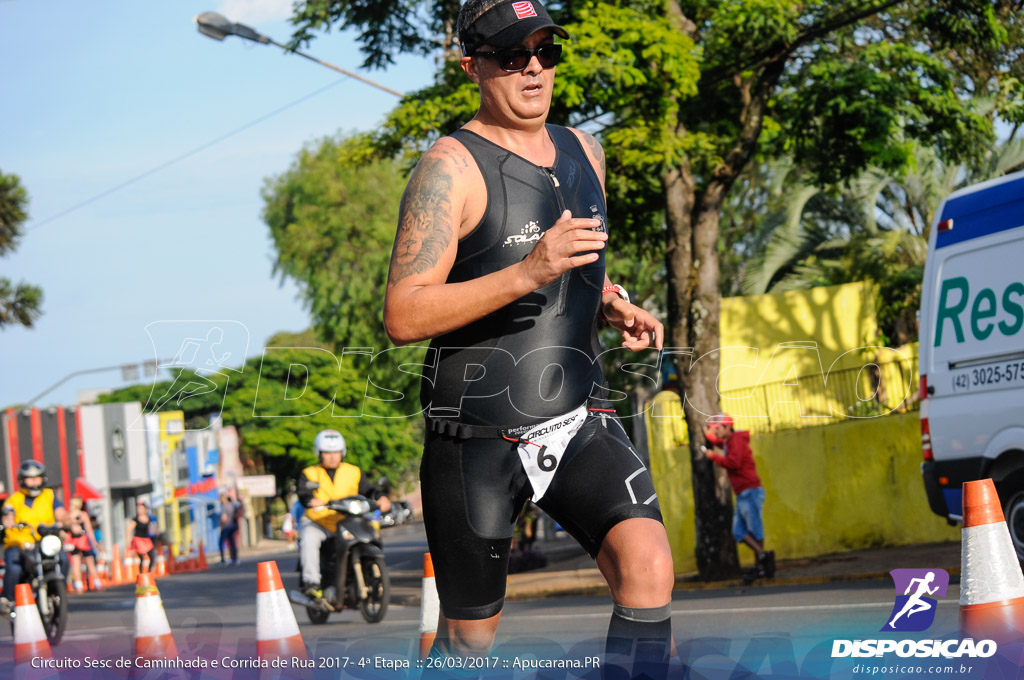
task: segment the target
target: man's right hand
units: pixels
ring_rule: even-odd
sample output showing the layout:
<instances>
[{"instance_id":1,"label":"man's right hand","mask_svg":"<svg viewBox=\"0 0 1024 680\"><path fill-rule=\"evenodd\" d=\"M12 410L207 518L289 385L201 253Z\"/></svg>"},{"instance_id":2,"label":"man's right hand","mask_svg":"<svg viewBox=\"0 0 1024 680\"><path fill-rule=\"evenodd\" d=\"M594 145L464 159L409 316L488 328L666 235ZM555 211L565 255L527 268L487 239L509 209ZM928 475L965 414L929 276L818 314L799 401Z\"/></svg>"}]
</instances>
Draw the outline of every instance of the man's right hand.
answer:
<instances>
[{"instance_id":1,"label":"man's right hand","mask_svg":"<svg viewBox=\"0 0 1024 680\"><path fill-rule=\"evenodd\" d=\"M608 236L603 232L594 230L602 224L599 220L587 218L572 218L570 211L566 210L550 229L543 234L530 253L523 261L524 275L534 286L534 290L542 287L555 280L566 271L598 261L599 254L595 252L585 252L600 250L605 247Z\"/></svg>"},{"instance_id":2,"label":"man's right hand","mask_svg":"<svg viewBox=\"0 0 1024 680\"><path fill-rule=\"evenodd\" d=\"M5 512L2 517L2 521L4 528L8 529L12 529L15 527L14 514Z\"/></svg>"}]
</instances>

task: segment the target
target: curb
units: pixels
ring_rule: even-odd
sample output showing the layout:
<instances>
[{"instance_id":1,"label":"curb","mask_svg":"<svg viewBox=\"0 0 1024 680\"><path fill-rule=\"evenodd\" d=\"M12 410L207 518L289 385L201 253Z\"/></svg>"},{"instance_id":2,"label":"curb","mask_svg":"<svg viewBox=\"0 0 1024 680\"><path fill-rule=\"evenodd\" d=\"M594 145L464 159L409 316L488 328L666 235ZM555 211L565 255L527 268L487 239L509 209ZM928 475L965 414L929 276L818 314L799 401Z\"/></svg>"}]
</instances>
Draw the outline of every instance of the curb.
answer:
<instances>
[{"instance_id":1,"label":"curb","mask_svg":"<svg viewBox=\"0 0 1024 680\"><path fill-rule=\"evenodd\" d=\"M889 571L876 571L851 574L839 574L828 576L807 576L755 581L751 584L745 584L742 579L734 579L712 582L703 582L691 581L696 575L677 575L673 591L703 591L736 588L773 587L799 585L810 585L885 579L889 577ZM597 569L587 570L539 572L526 572L532 576L542 574L550 578L566 578L573 574L581 580L598 579L590 583L561 587L528 589L528 588L517 589L511 582L505 596L505 601L522 601L568 597L578 597L608 594L609 589ZM393 597L392 602L407 606L419 606L421 597L417 594L400 597ZM952 576L959 576L961 571L960 566L943 568Z\"/></svg>"}]
</instances>

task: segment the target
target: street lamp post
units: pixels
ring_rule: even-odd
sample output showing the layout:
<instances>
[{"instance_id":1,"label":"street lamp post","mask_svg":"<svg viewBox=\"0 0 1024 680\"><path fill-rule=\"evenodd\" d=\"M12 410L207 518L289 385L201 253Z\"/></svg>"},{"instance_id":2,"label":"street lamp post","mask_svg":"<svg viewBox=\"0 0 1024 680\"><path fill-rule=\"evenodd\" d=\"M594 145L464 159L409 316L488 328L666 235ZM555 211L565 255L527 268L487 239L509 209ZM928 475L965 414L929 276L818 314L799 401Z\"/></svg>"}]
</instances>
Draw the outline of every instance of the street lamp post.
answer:
<instances>
[{"instance_id":1,"label":"street lamp post","mask_svg":"<svg viewBox=\"0 0 1024 680\"><path fill-rule=\"evenodd\" d=\"M137 379L139 364L132 363L74 371L67 375L26 402L26 406L32 406L43 397L73 378L83 375L112 371L121 370L123 380L132 381ZM159 367L167 366L175 360L164 360L148 361L141 363L145 377L151 377L155 375Z\"/></svg>"},{"instance_id":2,"label":"street lamp post","mask_svg":"<svg viewBox=\"0 0 1024 680\"><path fill-rule=\"evenodd\" d=\"M203 12L194 18L198 31L204 35L220 41L231 35L262 44L271 44L288 51L286 46L275 41L269 37L244 24L232 22L219 13L213 12ZM289 50L294 53L305 58L400 98L405 97L402 93L375 82L352 72L329 63L297 50Z\"/></svg>"}]
</instances>

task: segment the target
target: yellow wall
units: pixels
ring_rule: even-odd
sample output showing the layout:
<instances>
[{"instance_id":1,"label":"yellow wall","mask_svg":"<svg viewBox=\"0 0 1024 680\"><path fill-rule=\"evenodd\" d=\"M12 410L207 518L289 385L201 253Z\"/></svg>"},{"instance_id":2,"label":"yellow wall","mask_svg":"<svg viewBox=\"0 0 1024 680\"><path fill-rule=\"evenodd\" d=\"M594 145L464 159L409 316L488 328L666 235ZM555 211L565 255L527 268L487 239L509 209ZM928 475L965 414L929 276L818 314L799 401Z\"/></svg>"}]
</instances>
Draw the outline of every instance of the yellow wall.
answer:
<instances>
[{"instance_id":1,"label":"yellow wall","mask_svg":"<svg viewBox=\"0 0 1024 680\"><path fill-rule=\"evenodd\" d=\"M764 516L770 542L780 557L801 557L875 546L959 540L959 531L931 512L926 498L920 470L921 456L919 416L916 412L861 420L850 420L827 426L785 431L754 438L752 447L760 476L767 492Z\"/></svg>"},{"instance_id":2,"label":"yellow wall","mask_svg":"<svg viewBox=\"0 0 1024 680\"><path fill-rule=\"evenodd\" d=\"M918 413L910 413L847 421L831 425L789 430L754 437L751 444L759 473L767 493L764 512L767 547L775 550L779 559L813 556L876 546L959 540L959 531L931 512L926 499L920 472L921 453ZM680 441L675 418L658 418L654 415L682 415L678 394L663 392L656 396L647 418L652 472L668 532L677 574L695 570L695 537L689 451ZM741 561L752 562L750 550L740 549Z\"/></svg>"},{"instance_id":3,"label":"yellow wall","mask_svg":"<svg viewBox=\"0 0 1024 680\"><path fill-rule=\"evenodd\" d=\"M899 356L892 351L864 350L878 344L873 293L868 283L853 283L843 285L763 295L723 299L720 327L721 336L720 371L718 383L722 410L736 416L740 426L755 432L786 426L791 427L823 423L835 413L846 413L857 400L852 385L863 382L861 390L870 396L871 390L867 375L839 374L826 384L830 372L859 368L877 357L883 361L892 361Z\"/></svg>"},{"instance_id":4,"label":"yellow wall","mask_svg":"<svg viewBox=\"0 0 1024 680\"><path fill-rule=\"evenodd\" d=\"M694 506L686 425L682 412L681 401L678 394L665 390L654 396L645 415L651 470L669 537L676 573L690 571L696 569L695 554L696 536L694 521Z\"/></svg>"},{"instance_id":5,"label":"yellow wall","mask_svg":"<svg viewBox=\"0 0 1024 680\"><path fill-rule=\"evenodd\" d=\"M723 348L721 360L723 371L719 381L720 390L731 390L762 382L783 381L795 369L800 375L823 374L838 357L843 357L837 367L847 368L861 365L858 358L847 351L877 344L876 310L869 283L859 282L772 294L727 298L722 300L720 328ZM816 346L816 351L797 346L809 344Z\"/></svg>"}]
</instances>

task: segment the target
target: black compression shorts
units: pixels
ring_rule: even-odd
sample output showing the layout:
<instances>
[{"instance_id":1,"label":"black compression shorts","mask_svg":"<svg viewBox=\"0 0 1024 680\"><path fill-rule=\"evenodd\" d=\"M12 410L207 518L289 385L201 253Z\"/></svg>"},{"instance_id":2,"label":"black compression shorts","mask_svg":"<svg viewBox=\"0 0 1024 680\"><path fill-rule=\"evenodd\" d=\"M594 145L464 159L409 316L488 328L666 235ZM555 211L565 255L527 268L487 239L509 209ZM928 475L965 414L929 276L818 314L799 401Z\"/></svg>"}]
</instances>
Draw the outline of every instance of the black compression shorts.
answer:
<instances>
[{"instance_id":1,"label":"black compression shorts","mask_svg":"<svg viewBox=\"0 0 1024 680\"><path fill-rule=\"evenodd\" d=\"M513 442L491 438L457 439L428 431L421 467L421 481L424 522L443 614L449 619L474 620L488 618L501 612L504 599L511 539L520 510L533 491ZM569 445L539 506L565 529L595 558L608 531L619 522L633 518L662 519L651 476L616 419L591 414Z\"/></svg>"}]
</instances>

